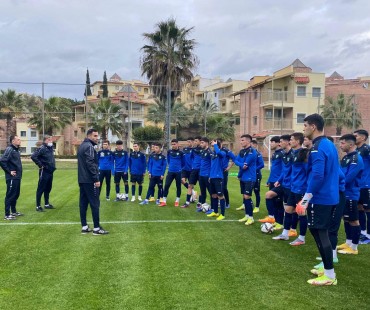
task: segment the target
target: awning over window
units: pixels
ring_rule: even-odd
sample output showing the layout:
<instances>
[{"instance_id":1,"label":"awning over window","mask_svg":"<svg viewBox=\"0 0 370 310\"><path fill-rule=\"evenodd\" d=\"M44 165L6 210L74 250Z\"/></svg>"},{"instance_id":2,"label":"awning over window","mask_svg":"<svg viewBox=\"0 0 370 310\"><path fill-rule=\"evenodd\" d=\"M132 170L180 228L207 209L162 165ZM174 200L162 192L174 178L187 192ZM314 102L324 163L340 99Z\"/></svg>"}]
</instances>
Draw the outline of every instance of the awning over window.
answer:
<instances>
[{"instance_id":1,"label":"awning over window","mask_svg":"<svg viewBox=\"0 0 370 310\"><path fill-rule=\"evenodd\" d=\"M297 84L306 84L310 82L309 77L307 76L295 76L294 79Z\"/></svg>"}]
</instances>

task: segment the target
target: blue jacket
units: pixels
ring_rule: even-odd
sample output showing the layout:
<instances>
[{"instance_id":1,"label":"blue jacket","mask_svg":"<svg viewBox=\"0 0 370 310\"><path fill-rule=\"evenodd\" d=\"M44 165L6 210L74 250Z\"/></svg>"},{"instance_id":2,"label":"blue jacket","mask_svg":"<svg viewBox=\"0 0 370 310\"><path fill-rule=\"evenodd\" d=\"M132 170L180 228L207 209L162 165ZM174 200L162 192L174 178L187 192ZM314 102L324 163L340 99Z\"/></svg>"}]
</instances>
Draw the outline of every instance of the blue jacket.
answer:
<instances>
[{"instance_id":1,"label":"blue jacket","mask_svg":"<svg viewBox=\"0 0 370 310\"><path fill-rule=\"evenodd\" d=\"M360 196L360 188L362 173L364 168L364 164L361 156L356 150L355 152L349 153L342 158L341 163L341 169L345 176L345 193L346 199L353 200L358 200Z\"/></svg>"},{"instance_id":2,"label":"blue jacket","mask_svg":"<svg viewBox=\"0 0 370 310\"><path fill-rule=\"evenodd\" d=\"M211 152L210 148L203 149L201 153L200 154L201 158L201 162L200 167L199 176L205 177L209 177L211 168L211 156L212 150Z\"/></svg>"},{"instance_id":3,"label":"blue jacket","mask_svg":"<svg viewBox=\"0 0 370 310\"><path fill-rule=\"evenodd\" d=\"M283 150L281 149L279 149L275 151L271 157L271 165L269 179L268 177L267 183L275 183L279 178L281 174L283 165L282 159L283 155Z\"/></svg>"},{"instance_id":4,"label":"blue jacket","mask_svg":"<svg viewBox=\"0 0 370 310\"><path fill-rule=\"evenodd\" d=\"M129 161L129 165L130 173L134 175L144 175L146 171L146 158L145 154L139 151L139 152L132 151L130 154Z\"/></svg>"},{"instance_id":5,"label":"blue jacket","mask_svg":"<svg viewBox=\"0 0 370 310\"><path fill-rule=\"evenodd\" d=\"M292 149L291 149L287 152L283 151L282 163L283 161L282 171L280 176L278 180L282 187L290 189L291 187L291 172L293 159L292 154Z\"/></svg>"},{"instance_id":6,"label":"blue jacket","mask_svg":"<svg viewBox=\"0 0 370 310\"><path fill-rule=\"evenodd\" d=\"M298 194L302 194L306 193L307 185L307 181L308 177L307 172L308 165L307 161L309 154L309 150L301 148L300 149L292 151L292 157L293 163L292 161L291 176L291 192Z\"/></svg>"},{"instance_id":7,"label":"blue jacket","mask_svg":"<svg viewBox=\"0 0 370 310\"><path fill-rule=\"evenodd\" d=\"M216 143L214 146L214 150L211 154L211 166L210 173L209 177L212 179L213 178L223 178L224 164L224 158L227 156L222 147L221 151Z\"/></svg>"},{"instance_id":8,"label":"blue jacket","mask_svg":"<svg viewBox=\"0 0 370 310\"><path fill-rule=\"evenodd\" d=\"M187 171L191 171L192 169L192 148L188 147L186 147L182 150L184 154L184 165L183 170Z\"/></svg>"},{"instance_id":9,"label":"blue jacket","mask_svg":"<svg viewBox=\"0 0 370 310\"><path fill-rule=\"evenodd\" d=\"M114 175L116 172L122 172L127 173L128 171L128 155L127 151L123 150L115 150L113 153L114 167L113 171Z\"/></svg>"},{"instance_id":10,"label":"blue jacket","mask_svg":"<svg viewBox=\"0 0 370 310\"><path fill-rule=\"evenodd\" d=\"M180 150L170 150L167 152L168 172L181 172L183 168L185 165L185 160L184 153Z\"/></svg>"},{"instance_id":11,"label":"blue jacket","mask_svg":"<svg viewBox=\"0 0 370 310\"><path fill-rule=\"evenodd\" d=\"M341 192L345 192L345 176L341 169L339 169L339 191Z\"/></svg>"},{"instance_id":12,"label":"blue jacket","mask_svg":"<svg viewBox=\"0 0 370 310\"><path fill-rule=\"evenodd\" d=\"M336 205L339 201L339 167L338 154L334 144L324 136L319 136L313 140L313 145L308 160L308 180L307 193L311 193L313 196L311 200L311 204L328 205Z\"/></svg>"},{"instance_id":13,"label":"blue jacket","mask_svg":"<svg viewBox=\"0 0 370 310\"><path fill-rule=\"evenodd\" d=\"M148 161L148 172L153 176L164 176L165 174L167 164L166 159L166 158L162 153L156 154L157 153L152 153L150 156L150 161Z\"/></svg>"},{"instance_id":14,"label":"blue jacket","mask_svg":"<svg viewBox=\"0 0 370 310\"><path fill-rule=\"evenodd\" d=\"M113 160L113 152L110 150L101 150L97 153L99 165L99 170L112 170L114 161Z\"/></svg>"},{"instance_id":15,"label":"blue jacket","mask_svg":"<svg viewBox=\"0 0 370 310\"><path fill-rule=\"evenodd\" d=\"M221 149L225 154L225 156L224 156L222 161L223 163L223 170L224 170L228 167L229 163L229 162L233 157L231 156L233 155L231 151L227 148L223 146ZM230 155L231 152L232 155Z\"/></svg>"},{"instance_id":16,"label":"blue jacket","mask_svg":"<svg viewBox=\"0 0 370 310\"><path fill-rule=\"evenodd\" d=\"M239 153L237 157L233 154L233 160L236 166L240 167L239 175L241 181L246 182L250 181L255 182L256 180L256 173L257 155L256 150L251 147L249 147L245 149L242 149ZM243 169L244 165L247 165L247 169Z\"/></svg>"},{"instance_id":17,"label":"blue jacket","mask_svg":"<svg viewBox=\"0 0 370 310\"><path fill-rule=\"evenodd\" d=\"M199 145L198 147L192 148L192 170L199 170L201 165L201 155L202 149Z\"/></svg>"},{"instance_id":18,"label":"blue jacket","mask_svg":"<svg viewBox=\"0 0 370 310\"><path fill-rule=\"evenodd\" d=\"M257 150L256 151L257 155L257 159L256 168L257 178L262 176L261 172L261 169L265 168L264 167L264 161L261 153Z\"/></svg>"},{"instance_id":19,"label":"blue jacket","mask_svg":"<svg viewBox=\"0 0 370 310\"><path fill-rule=\"evenodd\" d=\"M366 144L365 144L358 148L357 150L361 156L363 160L364 165L364 169L362 173L361 184L361 188L370 188L370 146Z\"/></svg>"}]
</instances>

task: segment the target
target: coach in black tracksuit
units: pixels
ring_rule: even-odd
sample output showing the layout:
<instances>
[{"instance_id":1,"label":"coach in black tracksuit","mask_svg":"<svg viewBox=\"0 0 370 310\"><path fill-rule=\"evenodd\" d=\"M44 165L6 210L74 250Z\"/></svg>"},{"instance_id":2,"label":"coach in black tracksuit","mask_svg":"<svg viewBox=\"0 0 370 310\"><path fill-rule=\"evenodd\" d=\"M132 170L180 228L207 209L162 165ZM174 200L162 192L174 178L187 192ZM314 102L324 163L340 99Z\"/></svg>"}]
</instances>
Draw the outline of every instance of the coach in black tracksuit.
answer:
<instances>
[{"instance_id":1,"label":"coach in black tracksuit","mask_svg":"<svg viewBox=\"0 0 370 310\"><path fill-rule=\"evenodd\" d=\"M46 135L43 140L43 145L32 154L31 158L36 164L39 168L39 180L36 195L36 211L44 211L41 205L41 199L43 193L44 195L45 205L45 209L54 209L53 205L49 204L49 197L52 187L53 178L53 174L56 169L55 164L54 152L53 148L52 137Z\"/></svg>"},{"instance_id":2,"label":"coach in black tracksuit","mask_svg":"<svg viewBox=\"0 0 370 310\"><path fill-rule=\"evenodd\" d=\"M4 171L6 180L7 189L5 199L5 220L13 220L22 213L16 211L16 206L17 200L20 194L20 189L22 174L22 167L19 149L21 142L20 138L17 136L10 136L10 145L6 149L3 155L0 159L0 165Z\"/></svg>"},{"instance_id":3,"label":"coach in black tracksuit","mask_svg":"<svg viewBox=\"0 0 370 310\"><path fill-rule=\"evenodd\" d=\"M101 235L109 233L101 228L100 224L99 213L100 202L99 197L99 189L100 185L97 154L94 148L97 144L98 140L98 132L94 129L89 129L87 132L87 138L83 141L78 150L77 156L78 160L78 180L80 191L80 200L79 204L80 212L80 216L82 227L81 233L85 234L91 232L91 231L87 224L86 216L88 204L90 204L94 224L93 235Z\"/></svg>"}]
</instances>

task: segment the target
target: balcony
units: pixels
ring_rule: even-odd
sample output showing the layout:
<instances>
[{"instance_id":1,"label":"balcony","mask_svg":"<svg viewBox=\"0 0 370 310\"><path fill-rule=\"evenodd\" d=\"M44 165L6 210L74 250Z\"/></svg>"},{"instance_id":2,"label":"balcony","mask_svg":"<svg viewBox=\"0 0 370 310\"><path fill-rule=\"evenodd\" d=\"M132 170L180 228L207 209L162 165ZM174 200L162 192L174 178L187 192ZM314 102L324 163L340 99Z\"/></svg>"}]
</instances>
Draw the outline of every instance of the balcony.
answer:
<instances>
[{"instance_id":1,"label":"balcony","mask_svg":"<svg viewBox=\"0 0 370 310\"><path fill-rule=\"evenodd\" d=\"M293 92L281 91L277 91L271 92L273 91L269 91L267 92L263 92L261 95L261 106L265 106L272 105L277 107L281 107L282 104L286 107L293 107L294 103L294 94Z\"/></svg>"},{"instance_id":2,"label":"balcony","mask_svg":"<svg viewBox=\"0 0 370 310\"><path fill-rule=\"evenodd\" d=\"M281 119L275 119L264 119L263 124L263 130L293 130L293 121L294 120L285 118Z\"/></svg>"}]
</instances>

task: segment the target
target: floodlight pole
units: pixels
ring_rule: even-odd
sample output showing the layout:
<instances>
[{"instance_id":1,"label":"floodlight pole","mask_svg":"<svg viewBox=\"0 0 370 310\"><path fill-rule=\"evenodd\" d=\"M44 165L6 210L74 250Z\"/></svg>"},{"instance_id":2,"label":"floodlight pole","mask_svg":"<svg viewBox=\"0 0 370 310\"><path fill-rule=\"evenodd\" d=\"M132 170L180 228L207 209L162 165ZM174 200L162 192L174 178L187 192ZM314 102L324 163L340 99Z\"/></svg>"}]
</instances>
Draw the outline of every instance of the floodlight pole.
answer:
<instances>
[{"instance_id":1,"label":"floodlight pole","mask_svg":"<svg viewBox=\"0 0 370 310\"><path fill-rule=\"evenodd\" d=\"M44 82L42 82L42 136L44 139L45 135L45 106L44 89Z\"/></svg>"}]
</instances>

